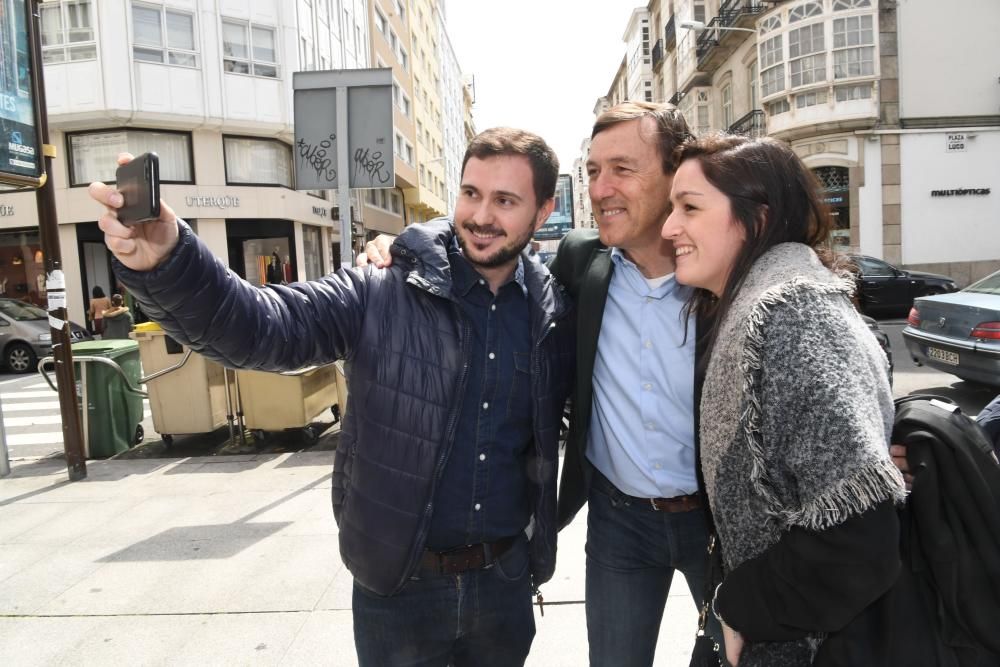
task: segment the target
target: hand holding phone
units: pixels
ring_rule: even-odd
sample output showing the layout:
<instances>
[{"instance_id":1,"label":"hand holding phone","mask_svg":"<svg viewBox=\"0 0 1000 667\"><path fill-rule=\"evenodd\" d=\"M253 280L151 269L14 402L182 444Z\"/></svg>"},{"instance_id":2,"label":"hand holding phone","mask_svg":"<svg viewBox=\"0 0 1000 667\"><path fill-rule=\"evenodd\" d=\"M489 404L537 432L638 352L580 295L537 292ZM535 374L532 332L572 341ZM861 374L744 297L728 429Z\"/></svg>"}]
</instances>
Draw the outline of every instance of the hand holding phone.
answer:
<instances>
[{"instance_id":1,"label":"hand holding phone","mask_svg":"<svg viewBox=\"0 0 1000 667\"><path fill-rule=\"evenodd\" d=\"M124 224L131 225L157 220L160 214L159 169L158 156L154 151L137 156L129 162L118 167L116 174L116 188L124 199L124 204L117 210L118 220Z\"/></svg>"}]
</instances>

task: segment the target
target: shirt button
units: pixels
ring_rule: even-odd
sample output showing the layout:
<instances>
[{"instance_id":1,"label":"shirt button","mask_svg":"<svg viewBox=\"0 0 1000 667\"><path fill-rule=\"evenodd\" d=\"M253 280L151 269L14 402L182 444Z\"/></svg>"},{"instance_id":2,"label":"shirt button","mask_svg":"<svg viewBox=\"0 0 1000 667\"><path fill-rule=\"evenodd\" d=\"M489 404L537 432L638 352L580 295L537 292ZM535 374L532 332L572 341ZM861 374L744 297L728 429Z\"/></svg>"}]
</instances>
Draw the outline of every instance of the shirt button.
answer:
<instances>
[{"instance_id":1,"label":"shirt button","mask_svg":"<svg viewBox=\"0 0 1000 667\"><path fill-rule=\"evenodd\" d=\"M655 424L651 422L649 422L645 424L645 428L648 430L652 430L655 428Z\"/></svg>"},{"instance_id":2,"label":"shirt button","mask_svg":"<svg viewBox=\"0 0 1000 667\"><path fill-rule=\"evenodd\" d=\"M481 285L485 285L486 281L483 279L479 279L478 283Z\"/></svg>"},{"instance_id":3,"label":"shirt button","mask_svg":"<svg viewBox=\"0 0 1000 667\"><path fill-rule=\"evenodd\" d=\"M644 343L644 347L647 349L651 349L653 346L653 344L651 340L646 340Z\"/></svg>"},{"instance_id":4,"label":"shirt button","mask_svg":"<svg viewBox=\"0 0 1000 667\"><path fill-rule=\"evenodd\" d=\"M656 463L654 467L658 470L662 469L662 465L660 463Z\"/></svg>"},{"instance_id":5,"label":"shirt button","mask_svg":"<svg viewBox=\"0 0 1000 667\"><path fill-rule=\"evenodd\" d=\"M486 459L486 455L483 453L482 452L479 456L479 460L481 461L485 461Z\"/></svg>"},{"instance_id":6,"label":"shirt button","mask_svg":"<svg viewBox=\"0 0 1000 667\"><path fill-rule=\"evenodd\" d=\"M480 503L476 503L474 507L475 510L478 511L481 509L481 505Z\"/></svg>"},{"instance_id":7,"label":"shirt button","mask_svg":"<svg viewBox=\"0 0 1000 667\"><path fill-rule=\"evenodd\" d=\"M495 311L496 310L496 306L497 305L493 304L491 306L491 311Z\"/></svg>"},{"instance_id":8,"label":"shirt button","mask_svg":"<svg viewBox=\"0 0 1000 667\"><path fill-rule=\"evenodd\" d=\"M643 389L647 391L651 391L652 389L652 384L650 383L646 383L643 385Z\"/></svg>"},{"instance_id":9,"label":"shirt button","mask_svg":"<svg viewBox=\"0 0 1000 667\"><path fill-rule=\"evenodd\" d=\"M482 405L482 407L484 410L488 409L489 405L489 403L488 402L484 402Z\"/></svg>"},{"instance_id":10,"label":"shirt button","mask_svg":"<svg viewBox=\"0 0 1000 667\"><path fill-rule=\"evenodd\" d=\"M488 358L491 360L495 359L495 354L491 352L488 354Z\"/></svg>"},{"instance_id":11,"label":"shirt button","mask_svg":"<svg viewBox=\"0 0 1000 667\"><path fill-rule=\"evenodd\" d=\"M653 298L648 296L645 298L645 302L647 303L651 303L653 300Z\"/></svg>"}]
</instances>

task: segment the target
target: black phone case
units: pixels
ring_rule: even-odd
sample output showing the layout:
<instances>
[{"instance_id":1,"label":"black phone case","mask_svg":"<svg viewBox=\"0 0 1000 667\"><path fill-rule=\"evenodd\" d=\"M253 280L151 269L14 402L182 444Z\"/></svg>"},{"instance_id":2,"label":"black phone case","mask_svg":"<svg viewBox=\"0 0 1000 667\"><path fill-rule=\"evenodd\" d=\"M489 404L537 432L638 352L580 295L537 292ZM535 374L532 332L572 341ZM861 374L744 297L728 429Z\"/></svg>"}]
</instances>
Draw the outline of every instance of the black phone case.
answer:
<instances>
[{"instance_id":1,"label":"black phone case","mask_svg":"<svg viewBox=\"0 0 1000 667\"><path fill-rule=\"evenodd\" d=\"M116 172L117 190L124 196L124 205L117 211L118 219L125 224L135 224L156 220L160 214L159 172L158 155L154 153L147 153L136 157L128 163L119 167Z\"/></svg>"}]
</instances>

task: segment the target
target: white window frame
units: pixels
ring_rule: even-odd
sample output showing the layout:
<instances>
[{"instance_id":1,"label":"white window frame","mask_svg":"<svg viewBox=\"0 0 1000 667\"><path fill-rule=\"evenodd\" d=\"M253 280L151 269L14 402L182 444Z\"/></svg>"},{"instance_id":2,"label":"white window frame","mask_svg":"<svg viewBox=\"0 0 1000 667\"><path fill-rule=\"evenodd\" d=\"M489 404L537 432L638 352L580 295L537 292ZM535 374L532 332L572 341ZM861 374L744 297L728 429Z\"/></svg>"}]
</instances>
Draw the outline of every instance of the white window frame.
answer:
<instances>
[{"instance_id":1,"label":"white window frame","mask_svg":"<svg viewBox=\"0 0 1000 667\"><path fill-rule=\"evenodd\" d=\"M47 65L68 62L76 62L97 59L97 53L92 0L65 0L61 2L46 2L39 5L42 22L41 47L43 63ZM81 12L76 14L75 19L85 15L88 26L83 27L69 27L71 17L75 13L70 11L70 7L79 7ZM45 31L45 16L57 14L59 18L59 26L57 31ZM57 36L59 41L46 44L45 40Z\"/></svg>"},{"instance_id":2,"label":"white window frame","mask_svg":"<svg viewBox=\"0 0 1000 667\"><path fill-rule=\"evenodd\" d=\"M733 115L732 92L732 83L727 83L722 87L721 92L722 117L723 125L722 130L728 130L732 126L734 119Z\"/></svg>"},{"instance_id":3,"label":"white window frame","mask_svg":"<svg viewBox=\"0 0 1000 667\"><path fill-rule=\"evenodd\" d=\"M191 134L184 132L131 128L115 128L97 131L72 132L67 135L67 145L70 187L83 187L94 181L115 182L115 157L122 152L137 154L155 150L160 157L160 183L194 183Z\"/></svg>"},{"instance_id":4,"label":"white window frame","mask_svg":"<svg viewBox=\"0 0 1000 667\"><path fill-rule=\"evenodd\" d=\"M814 54L789 61L789 87L793 89L802 86L826 82L826 52Z\"/></svg>"},{"instance_id":5,"label":"white window frame","mask_svg":"<svg viewBox=\"0 0 1000 667\"><path fill-rule=\"evenodd\" d=\"M785 66L783 62L761 72L761 97L764 99L785 90Z\"/></svg>"},{"instance_id":6,"label":"white window frame","mask_svg":"<svg viewBox=\"0 0 1000 667\"><path fill-rule=\"evenodd\" d=\"M200 61L197 45L198 30L195 15L190 12L181 11L160 5L154 5L134 1L131 3L133 34L133 59L137 61L156 63L173 66L197 69ZM137 39L137 32L135 28L135 19L136 9L149 12L156 12L159 16L159 29L160 43L140 43ZM167 19L169 14L190 19L191 30L190 34L192 49L171 46L169 29ZM159 53L159 60L139 56L140 52L145 56L152 56ZM182 60L189 60L189 62L178 62Z\"/></svg>"},{"instance_id":7,"label":"white window frame","mask_svg":"<svg viewBox=\"0 0 1000 667\"><path fill-rule=\"evenodd\" d=\"M244 20L229 18L222 18L223 36L222 42L224 70L226 74L276 79L280 77L278 33L276 27L253 23ZM272 34L274 53L274 61L269 61L256 57L253 36L255 30L268 31ZM226 41L225 30L227 26L242 29L246 56L226 54ZM237 71L226 67L241 65L245 66L247 71Z\"/></svg>"},{"instance_id":8,"label":"white window frame","mask_svg":"<svg viewBox=\"0 0 1000 667\"><path fill-rule=\"evenodd\" d=\"M293 169L292 147L280 140L260 137L233 135L223 135L223 142L226 185L239 185L292 187ZM230 142L244 142L247 146L239 147L255 150L260 154L259 159L254 158L247 161L250 165L270 167L274 174L273 178L244 177L240 174L234 173L234 169L238 166L228 151L237 150L236 146L230 149Z\"/></svg>"}]
</instances>

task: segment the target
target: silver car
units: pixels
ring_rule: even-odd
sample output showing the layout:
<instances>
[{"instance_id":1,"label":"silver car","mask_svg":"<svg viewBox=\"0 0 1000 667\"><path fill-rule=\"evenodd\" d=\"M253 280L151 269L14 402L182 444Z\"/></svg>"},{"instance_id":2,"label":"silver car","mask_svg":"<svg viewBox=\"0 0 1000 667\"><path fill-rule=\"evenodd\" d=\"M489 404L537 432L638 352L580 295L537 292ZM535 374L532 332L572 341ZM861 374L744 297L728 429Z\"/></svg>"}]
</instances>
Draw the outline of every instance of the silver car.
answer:
<instances>
[{"instance_id":1,"label":"silver car","mask_svg":"<svg viewBox=\"0 0 1000 667\"><path fill-rule=\"evenodd\" d=\"M0 298L0 348L3 352L3 361L10 371L16 373L25 373L35 370L38 358L49 355L52 349L51 336L47 312L37 306L11 298ZM73 342L92 339L90 332L78 325L71 322L71 338Z\"/></svg>"},{"instance_id":2,"label":"silver car","mask_svg":"<svg viewBox=\"0 0 1000 667\"><path fill-rule=\"evenodd\" d=\"M902 332L907 347L915 362L955 375L964 380L1000 387L1000 270L955 293L919 298L915 300L908 319L909 324Z\"/></svg>"}]
</instances>

